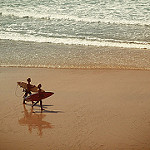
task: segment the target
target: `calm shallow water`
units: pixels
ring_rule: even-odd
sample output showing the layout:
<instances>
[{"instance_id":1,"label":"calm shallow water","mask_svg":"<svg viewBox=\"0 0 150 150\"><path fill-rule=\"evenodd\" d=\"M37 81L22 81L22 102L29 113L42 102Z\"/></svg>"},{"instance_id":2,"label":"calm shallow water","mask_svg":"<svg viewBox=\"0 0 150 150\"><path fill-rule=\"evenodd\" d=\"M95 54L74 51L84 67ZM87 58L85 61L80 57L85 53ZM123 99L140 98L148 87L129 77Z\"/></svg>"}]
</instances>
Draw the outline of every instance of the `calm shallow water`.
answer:
<instances>
[{"instance_id":1,"label":"calm shallow water","mask_svg":"<svg viewBox=\"0 0 150 150\"><path fill-rule=\"evenodd\" d=\"M9 66L30 67L34 67L57 68L89 68L87 69L104 68L137 69L146 69L150 70L150 50L138 49L121 48L113 47L98 47L92 46L72 45L58 44L46 43L28 42L20 41L0 40L0 66Z\"/></svg>"}]
</instances>

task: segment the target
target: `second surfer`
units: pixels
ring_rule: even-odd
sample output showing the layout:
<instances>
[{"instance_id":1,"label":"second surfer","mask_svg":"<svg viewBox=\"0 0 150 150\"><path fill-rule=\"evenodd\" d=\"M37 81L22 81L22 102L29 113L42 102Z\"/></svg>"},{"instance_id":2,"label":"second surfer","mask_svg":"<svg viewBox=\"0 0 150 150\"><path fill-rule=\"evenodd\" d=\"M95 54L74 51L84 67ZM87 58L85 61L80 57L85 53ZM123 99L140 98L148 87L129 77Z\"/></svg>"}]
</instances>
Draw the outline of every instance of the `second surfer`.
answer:
<instances>
[{"instance_id":1,"label":"second surfer","mask_svg":"<svg viewBox=\"0 0 150 150\"><path fill-rule=\"evenodd\" d=\"M36 102L31 106L33 107L34 106L39 102L40 102L41 110L44 110L46 109L43 109L42 100L42 90L41 89L42 85L40 83L38 86L39 91L38 89L39 98L40 100Z\"/></svg>"}]
</instances>

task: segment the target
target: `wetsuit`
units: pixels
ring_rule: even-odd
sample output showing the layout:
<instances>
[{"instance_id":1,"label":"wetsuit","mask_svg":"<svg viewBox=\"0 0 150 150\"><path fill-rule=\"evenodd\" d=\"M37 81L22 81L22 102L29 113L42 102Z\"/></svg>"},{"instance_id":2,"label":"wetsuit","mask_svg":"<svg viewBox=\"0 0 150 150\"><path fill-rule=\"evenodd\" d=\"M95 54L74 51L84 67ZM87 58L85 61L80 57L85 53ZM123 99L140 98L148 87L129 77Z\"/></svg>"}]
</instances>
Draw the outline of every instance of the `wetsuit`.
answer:
<instances>
[{"instance_id":1,"label":"wetsuit","mask_svg":"<svg viewBox=\"0 0 150 150\"><path fill-rule=\"evenodd\" d=\"M27 97L29 93L30 96L32 94L30 90L31 88L31 84L27 84L27 89L25 91L24 97L23 104L25 104L25 97Z\"/></svg>"}]
</instances>

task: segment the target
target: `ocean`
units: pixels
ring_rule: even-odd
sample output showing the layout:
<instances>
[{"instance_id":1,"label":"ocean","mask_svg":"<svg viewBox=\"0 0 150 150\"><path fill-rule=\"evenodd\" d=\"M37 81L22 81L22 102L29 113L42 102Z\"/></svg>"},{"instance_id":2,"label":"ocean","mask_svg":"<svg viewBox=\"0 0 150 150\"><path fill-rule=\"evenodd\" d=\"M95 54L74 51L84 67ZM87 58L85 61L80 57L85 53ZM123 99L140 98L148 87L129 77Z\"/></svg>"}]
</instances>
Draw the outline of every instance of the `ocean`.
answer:
<instances>
[{"instance_id":1,"label":"ocean","mask_svg":"<svg viewBox=\"0 0 150 150\"><path fill-rule=\"evenodd\" d=\"M110 68L145 69L150 70L150 5L149 0L105 0L59 0L6 0L4 1L0 0L0 66L38 67L55 68Z\"/></svg>"}]
</instances>

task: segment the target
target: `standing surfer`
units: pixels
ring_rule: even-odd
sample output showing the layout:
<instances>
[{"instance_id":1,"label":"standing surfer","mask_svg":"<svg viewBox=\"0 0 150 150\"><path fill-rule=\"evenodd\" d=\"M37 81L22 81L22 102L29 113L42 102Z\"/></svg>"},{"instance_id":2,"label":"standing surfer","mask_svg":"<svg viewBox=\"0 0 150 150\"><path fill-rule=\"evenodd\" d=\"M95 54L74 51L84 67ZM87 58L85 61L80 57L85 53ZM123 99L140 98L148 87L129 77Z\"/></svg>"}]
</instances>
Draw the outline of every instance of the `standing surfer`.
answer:
<instances>
[{"instance_id":1,"label":"standing surfer","mask_svg":"<svg viewBox=\"0 0 150 150\"><path fill-rule=\"evenodd\" d=\"M32 85L30 84L31 82L31 78L28 78L27 80L28 84L27 82L27 88L25 89L25 93L23 97L24 99L23 100L23 104L27 104L24 102L26 101L25 98L29 95L27 94L31 95L32 94L31 91Z\"/></svg>"},{"instance_id":2,"label":"standing surfer","mask_svg":"<svg viewBox=\"0 0 150 150\"><path fill-rule=\"evenodd\" d=\"M42 85L40 83L38 86L39 89L38 92L40 100L41 111L42 110L44 110L42 104L42 90L41 89Z\"/></svg>"},{"instance_id":3,"label":"standing surfer","mask_svg":"<svg viewBox=\"0 0 150 150\"><path fill-rule=\"evenodd\" d=\"M31 106L33 107L34 106L39 102L40 102L41 110L44 110L46 109L43 109L42 100L43 95L42 92L42 88L41 90L42 85L40 83L38 86L39 91L38 89L39 98L40 100L36 102Z\"/></svg>"}]
</instances>

